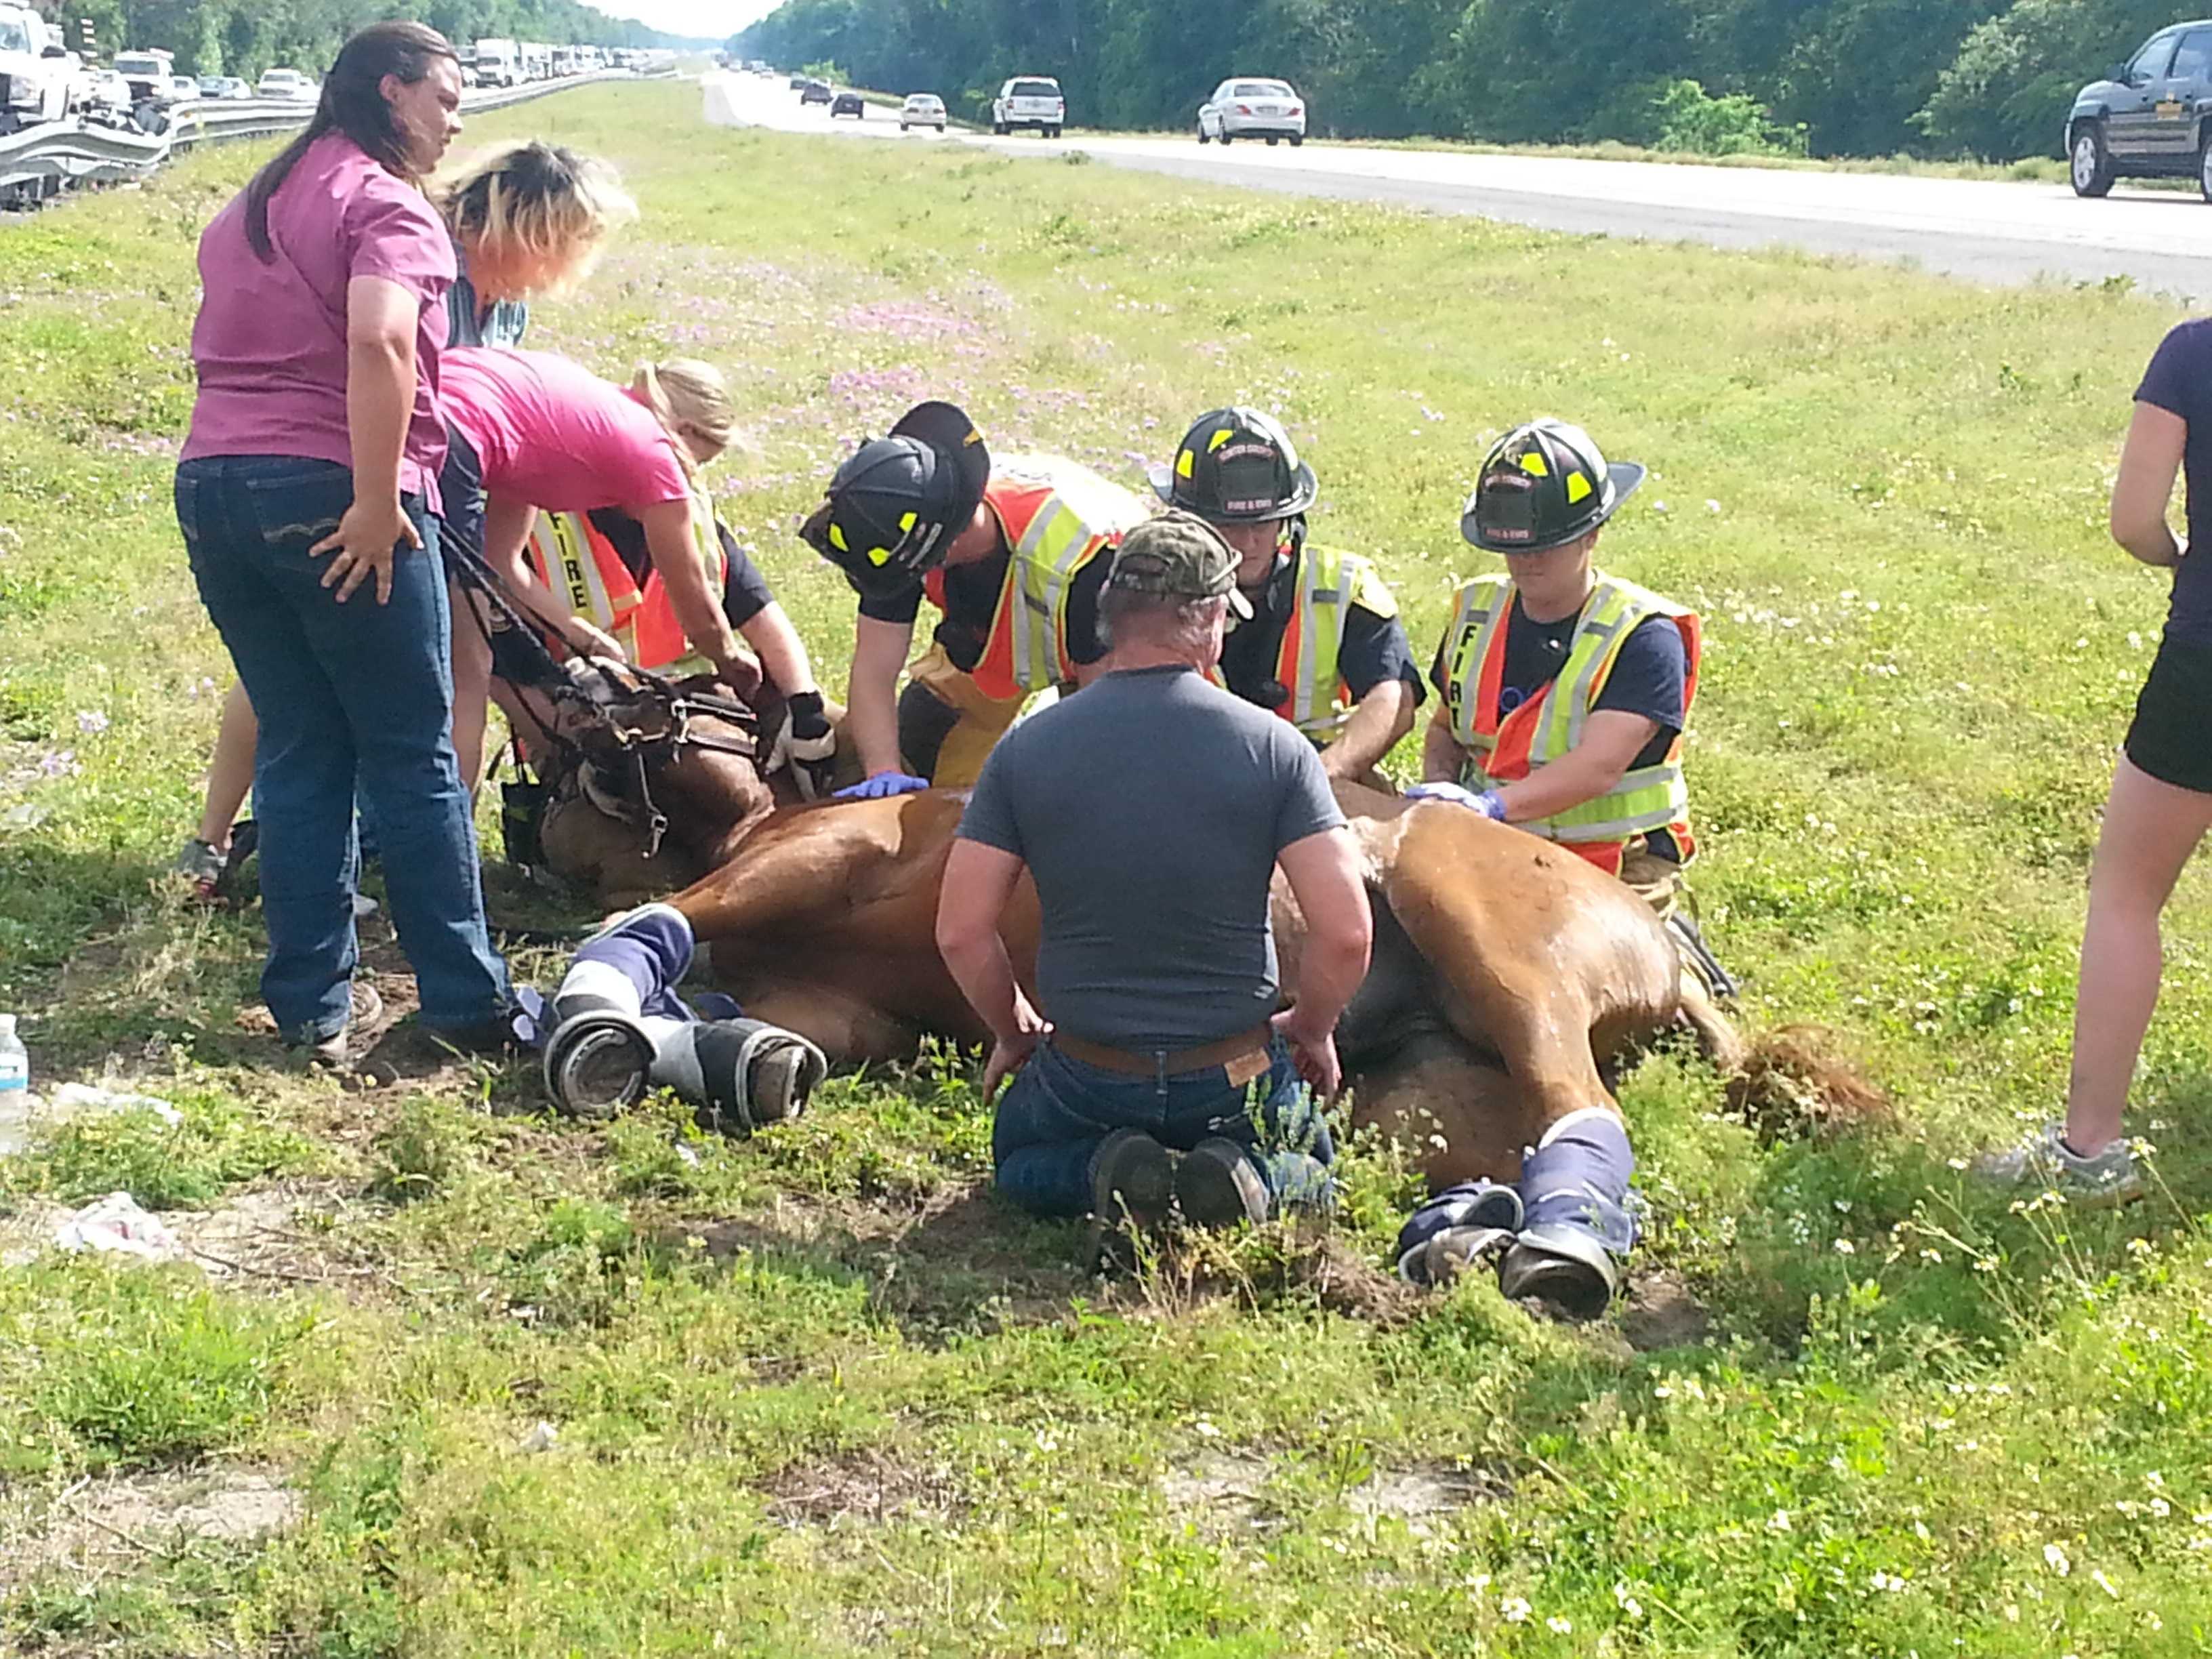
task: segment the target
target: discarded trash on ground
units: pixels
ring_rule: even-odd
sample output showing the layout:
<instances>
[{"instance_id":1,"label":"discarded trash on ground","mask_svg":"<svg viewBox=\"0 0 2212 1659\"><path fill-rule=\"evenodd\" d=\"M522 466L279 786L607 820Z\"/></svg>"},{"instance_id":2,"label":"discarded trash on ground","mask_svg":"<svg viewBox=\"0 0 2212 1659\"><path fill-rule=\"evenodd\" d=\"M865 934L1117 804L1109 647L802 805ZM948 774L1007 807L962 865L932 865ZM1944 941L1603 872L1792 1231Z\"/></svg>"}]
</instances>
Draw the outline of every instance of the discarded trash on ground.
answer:
<instances>
[{"instance_id":1,"label":"discarded trash on ground","mask_svg":"<svg viewBox=\"0 0 2212 1659\"><path fill-rule=\"evenodd\" d=\"M67 1216L56 1225L53 1242L63 1249L75 1253L86 1251L130 1255L149 1261L177 1260L184 1252L179 1239L162 1221L143 1208L127 1192L117 1191Z\"/></svg>"}]
</instances>

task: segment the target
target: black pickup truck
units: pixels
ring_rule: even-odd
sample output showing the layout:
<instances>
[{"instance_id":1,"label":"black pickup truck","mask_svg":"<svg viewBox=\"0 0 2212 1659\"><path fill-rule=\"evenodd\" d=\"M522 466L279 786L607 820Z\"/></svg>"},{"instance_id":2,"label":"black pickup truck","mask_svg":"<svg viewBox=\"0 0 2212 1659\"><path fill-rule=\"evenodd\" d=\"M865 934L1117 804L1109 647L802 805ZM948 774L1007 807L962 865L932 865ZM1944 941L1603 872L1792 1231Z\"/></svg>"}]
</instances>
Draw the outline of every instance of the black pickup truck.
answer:
<instances>
[{"instance_id":1,"label":"black pickup truck","mask_svg":"<svg viewBox=\"0 0 2212 1659\"><path fill-rule=\"evenodd\" d=\"M2154 33L2130 58L2078 93L2067 119L2065 139L2072 187L2080 197L2103 197L2120 177L2196 177L2207 202L2212 202L2212 19L2174 24Z\"/></svg>"}]
</instances>

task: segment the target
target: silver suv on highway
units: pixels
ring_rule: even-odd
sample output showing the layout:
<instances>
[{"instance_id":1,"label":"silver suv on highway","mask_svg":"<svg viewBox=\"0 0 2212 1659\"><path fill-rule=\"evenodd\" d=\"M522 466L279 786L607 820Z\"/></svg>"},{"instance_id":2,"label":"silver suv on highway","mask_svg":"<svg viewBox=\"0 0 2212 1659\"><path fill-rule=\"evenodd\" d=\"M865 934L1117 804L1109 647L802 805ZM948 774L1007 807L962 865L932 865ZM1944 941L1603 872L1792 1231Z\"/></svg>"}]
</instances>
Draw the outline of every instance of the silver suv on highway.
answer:
<instances>
[{"instance_id":1,"label":"silver suv on highway","mask_svg":"<svg viewBox=\"0 0 2212 1659\"><path fill-rule=\"evenodd\" d=\"M2120 177L2195 177L2206 200L2212 203L2212 19L2174 24L2154 33L2130 58L2078 93L2067 120L2065 137L2071 185L2079 197L2103 197Z\"/></svg>"}]
</instances>

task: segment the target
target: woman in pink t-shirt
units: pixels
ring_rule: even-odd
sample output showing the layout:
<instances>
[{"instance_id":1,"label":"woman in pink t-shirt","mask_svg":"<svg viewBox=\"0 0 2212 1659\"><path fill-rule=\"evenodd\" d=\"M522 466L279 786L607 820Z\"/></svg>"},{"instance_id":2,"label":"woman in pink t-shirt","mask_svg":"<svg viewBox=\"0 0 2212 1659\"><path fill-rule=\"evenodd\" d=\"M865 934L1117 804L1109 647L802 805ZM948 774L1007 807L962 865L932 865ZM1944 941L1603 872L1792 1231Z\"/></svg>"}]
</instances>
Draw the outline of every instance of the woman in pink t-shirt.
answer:
<instances>
[{"instance_id":1,"label":"woman in pink t-shirt","mask_svg":"<svg viewBox=\"0 0 2212 1659\"><path fill-rule=\"evenodd\" d=\"M443 36L417 23L386 22L360 31L337 54L309 125L210 222L199 246L204 295L191 337L200 388L175 481L176 510L200 593L264 721L256 774L268 954L262 988L283 1042L333 1063L346 1059L349 1032L379 1012L373 992L355 989L356 784L376 811L387 856L387 895L402 945L416 973L424 1026L459 1046L496 1044L511 1010L507 973L487 936L471 808L450 745L449 613L437 544L445 434L435 397L455 261L445 227L418 187L459 131L459 63Z\"/></svg>"},{"instance_id":2,"label":"woman in pink t-shirt","mask_svg":"<svg viewBox=\"0 0 2212 1659\"><path fill-rule=\"evenodd\" d=\"M451 444L445 482L455 497L480 488L484 507L477 550L513 596L573 650L669 670L696 656L743 696L764 671L791 706L790 745L803 789L826 781L834 746L829 719L804 644L779 604L746 605L734 628L726 605L728 570L711 501L696 476L735 436L735 411L723 377L709 365L686 358L641 366L629 388L620 387L554 354L459 349L447 354L443 389ZM511 635L472 628L464 615L454 631L455 739L465 776L481 755L486 694L492 693L526 738L542 718L524 696ZM610 508L636 525L637 537L611 537L583 516ZM634 538L647 556L641 568L623 550Z\"/></svg>"},{"instance_id":3,"label":"woman in pink t-shirt","mask_svg":"<svg viewBox=\"0 0 2212 1659\"><path fill-rule=\"evenodd\" d=\"M635 218L637 211L611 166L594 158L541 142L499 147L459 172L433 194L452 240L459 274L448 292L448 351L466 345L519 345L533 296L563 292L582 280L614 229ZM252 709L241 685L234 684L225 701L198 830L184 845L174 866L190 878L202 902L218 902L232 871L252 852L254 836L234 836L234 823L254 781L256 730ZM443 487L441 548L461 539L472 545L480 502ZM463 769L472 787L476 775Z\"/></svg>"}]
</instances>

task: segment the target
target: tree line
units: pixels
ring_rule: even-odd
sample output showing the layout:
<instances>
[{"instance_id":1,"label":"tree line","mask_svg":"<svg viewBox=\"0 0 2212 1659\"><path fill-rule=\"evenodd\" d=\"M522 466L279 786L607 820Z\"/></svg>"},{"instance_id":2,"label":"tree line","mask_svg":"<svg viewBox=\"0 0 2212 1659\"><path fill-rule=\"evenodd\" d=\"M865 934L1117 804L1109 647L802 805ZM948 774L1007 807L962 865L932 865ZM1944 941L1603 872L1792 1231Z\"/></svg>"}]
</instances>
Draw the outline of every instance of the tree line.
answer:
<instances>
[{"instance_id":1,"label":"tree line","mask_svg":"<svg viewBox=\"0 0 2212 1659\"><path fill-rule=\"evenodd\" d=\"M1187 0L790 0L731 40L731 50L789 69L825 64L854 84L889 92L937 91L957 113L981 114L1003 78L1020 72L1056 76L1079 124L1172 129L1194 125L1196 106L1230 74L1285 76L1306 96L1315 131L1344 137L1430 136L1506 143L1625 143L1685 149L1799 151L1820 155L1973 155L1996 160L2063 153L2061 126L2073 93L2179 14L2168 0L1248 0L1232 6L1191 6Z\"/></svg>"},{"instance_id":2,"label":"tree line","mask_svg":"<svg viewBox=\"0 0 2212 1659\"><path fill-rule=\"evenodd\" d=\"M509 37L557 44L639 47L676 46L679 42L636 22L615 18L575 0L38 0L40 11L59 26L71 47L82 45L81 21L89 19L99 56L109 57L119 50L159 47L173 51L179 74L227 74L251 79L279 64L320 76L349 33L369 23L398 16L426 21L460 46L481 38Z\"/></svg>"}]
</instances>

